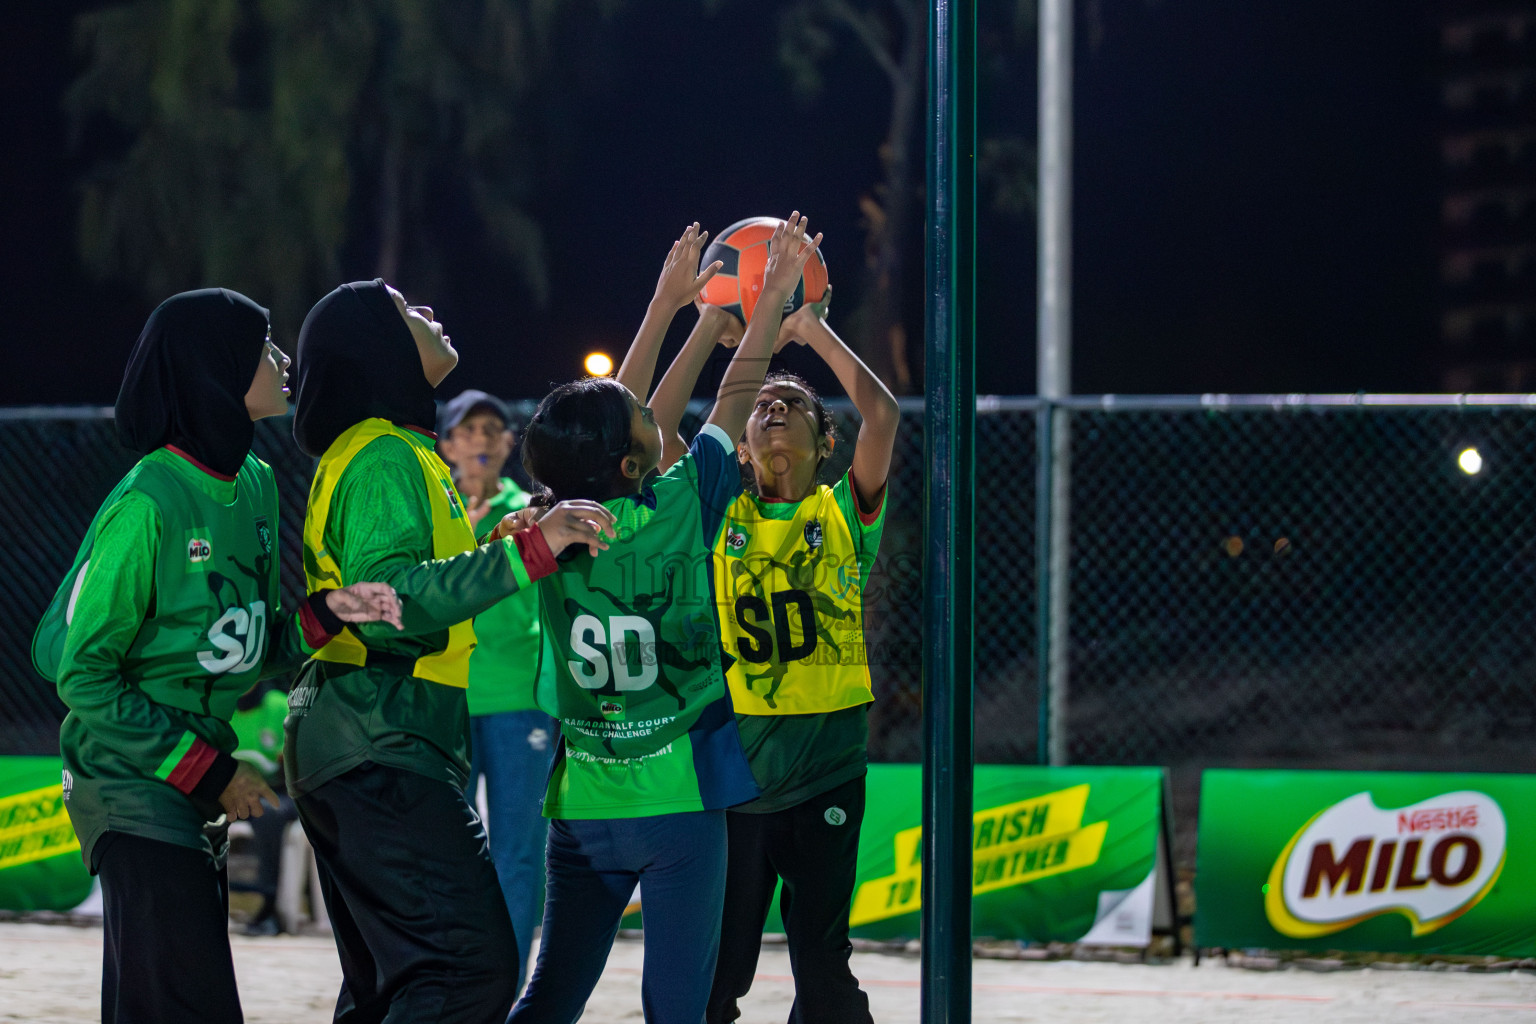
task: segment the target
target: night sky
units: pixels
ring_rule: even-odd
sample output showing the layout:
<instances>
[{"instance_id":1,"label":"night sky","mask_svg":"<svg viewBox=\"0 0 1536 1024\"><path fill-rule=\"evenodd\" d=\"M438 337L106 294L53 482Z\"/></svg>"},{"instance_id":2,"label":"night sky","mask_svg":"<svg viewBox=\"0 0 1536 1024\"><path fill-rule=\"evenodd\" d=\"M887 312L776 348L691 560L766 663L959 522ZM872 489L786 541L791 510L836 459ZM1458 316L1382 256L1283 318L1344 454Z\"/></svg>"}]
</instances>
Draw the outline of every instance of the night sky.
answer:
<instances>
[{"instance_id":1,"label":"night sky","mask_svg":"<svg viewBox=\"0 0 1536 1024\"><path fill-rule=\"evenodd\" d=\"M1438 384L1435 234L1439 199L1435 38L1424 0L1103 0L1097 20L1079 5L1076 132L1075 391L1135 393L1434 390ZM821 97L809 103L793 96L777 62L773 5L739 1L708 17L694 4L632 4L614 20L592 23L573 89L549 112L566 140L528 202L550 237L553 296L547 309L532 309L507 263L467 240L450 296L411 295L434 305L463 355L444 391L476 385L511 397L539 397L551 383L578 375L580 354L597 347L619 356L641 317L667 246L691 219L715 231L742 217L802 208L820 230L840 305L851 306L863 244L856 199L875 181L888 100L880 74L850 43L839 51ZM70 46L70 18L82 4L21 4L10 15L0 54L6 158L0 162L0 286L11 360L0 380L0 405L112 402L127 351L152 304L127 282L89 280L74 254L74 181L92 154L67 151L60 95L79 68ZM982 208L977 369L983 393L1029 393L1034 389L1034 226ZM1033 42L1017 53L994 47L982 105L981 134L1034 131ZM921 311L922 266L914 262L908 282L911 309ZM669 344L678 344L692 314L682 314ZM362 261L348 275L373 276Z\"/></svg>"}]
</instances>

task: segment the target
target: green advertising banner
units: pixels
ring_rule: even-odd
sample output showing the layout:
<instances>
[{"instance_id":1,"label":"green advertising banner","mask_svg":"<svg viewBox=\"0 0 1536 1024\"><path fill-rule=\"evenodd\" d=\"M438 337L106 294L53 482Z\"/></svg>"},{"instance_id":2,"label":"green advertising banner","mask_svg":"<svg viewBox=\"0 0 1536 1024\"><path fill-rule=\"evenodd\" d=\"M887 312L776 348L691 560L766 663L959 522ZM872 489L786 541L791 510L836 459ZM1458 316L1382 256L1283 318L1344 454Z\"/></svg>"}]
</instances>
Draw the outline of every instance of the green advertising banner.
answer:
<instances>
[{"instance_id":1,"label":"green advertising banner","mask_svg":"<svg viewBox=\"0 0 1536 1024\"><path fill-rule=\"evenodd\" d=\"M1198 839L1196 942L1201 947L1251 947L1536 957L1536 817L1536 775L1211 770L1203 774Z\"/></svg>"},{"instance_id":2,"label":"green advertising banner","mask_svg":"<svg viewBox=\"0 0 1536 1024\"><path fill-rule=\"evenodd\" d=\"M83 863L79 844L64 808L61 760L56 757L0 757L0 909L20 911L45 910L65 911L79 905L91 891L92 880Z\"/></svg>"},{"instance_id":3,"label":"green advertising banner","mask_svg":"<svg viewBox=\"0 0 1536 1024\"><path fill-rule=\"evenodd\" d=\"M1165 860L1159 856L1163 817L1164 772L1158 768L1063 768L1011 766L976 766L973 835L973 934L980 937L1145 946L1154 927L1171 929L1173 916ZM921 765L878 764L870 767L851 922L853 936L880 940L918 937L921 902ZM775 909L766 930L783 931Z\"/></svg>"}]
</instances>

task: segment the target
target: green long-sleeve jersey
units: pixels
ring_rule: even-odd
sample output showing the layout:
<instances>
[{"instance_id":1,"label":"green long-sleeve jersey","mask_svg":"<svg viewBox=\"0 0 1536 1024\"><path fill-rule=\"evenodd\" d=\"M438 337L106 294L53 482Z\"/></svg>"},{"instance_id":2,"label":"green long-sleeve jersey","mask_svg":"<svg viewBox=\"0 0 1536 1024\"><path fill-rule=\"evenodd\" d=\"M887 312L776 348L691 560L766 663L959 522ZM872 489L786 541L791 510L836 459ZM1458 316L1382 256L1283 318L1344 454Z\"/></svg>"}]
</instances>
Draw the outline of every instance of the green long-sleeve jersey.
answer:
<instances>
[{"instance_id":1,"label":"green long-sleeve jersey","mask_svg":"<svg viewBox=\"0 0 1536 1024\"><path fill-rule=\"evenodd\" d=\"M310 517L322 515L325 558L339 569L338 585L375 580L392 584L402 601L403 631L381 622L348 629L366 651L363 665L315 659L306 666L290 693L284 756L289 791L298 797L369 760L464 786L468 771L468 710L464 688L420 677L412 671L423 659L449 648L451 627L469 620L555 567L539 530L476 548L466 522L464 553L434 559L434 540L443 524L435 522L431 487L447 490L447 514L456 520L465 514L445 468L429 482L423 466L436 461L431 438L398 428L366 443L340 467L324 509L317 507L318 487L311 492ZM306 551L307 565L318 560Z\"/></svg>"},{"instance_id":2,"label":"green long-sleeve jersey","mask_svg":"<svg viewBox=\"0 0 1536 1024\"><path fill-rule=\"evenodd\" d=\"M538 676L541 640L538 589L529 587L475 617L476 648L469 662L468 706L471 716L537 709L536 686ZM529 496L512 479L502 478L498 493L488 501L488 511L476 527L477 539L488 535L505 515L528 506Z\"/></svg>"},{"instance_id":3,"label":"green long-sleeve jersey","mask_svg":"<svg viewBox=\"0 0 1536 1024\"><path fill-rule=\"evenodd\" d=\"M278 612L277 493L270 467L250 455L234 479L220 477L173 449L163 448L145 456L108 498L94 521L75 570L66 584L70 598L56 676L59 695L70 710L60 729L65 801L87 862L95 870L97 845L104 832L118 831L192 848L206 848L201 825L222 812L216 799L234 773L235 734L229 723L238 696L266 675L292 670L330 637L310 601L295 616Z\"/></svg>"}]
</instances>

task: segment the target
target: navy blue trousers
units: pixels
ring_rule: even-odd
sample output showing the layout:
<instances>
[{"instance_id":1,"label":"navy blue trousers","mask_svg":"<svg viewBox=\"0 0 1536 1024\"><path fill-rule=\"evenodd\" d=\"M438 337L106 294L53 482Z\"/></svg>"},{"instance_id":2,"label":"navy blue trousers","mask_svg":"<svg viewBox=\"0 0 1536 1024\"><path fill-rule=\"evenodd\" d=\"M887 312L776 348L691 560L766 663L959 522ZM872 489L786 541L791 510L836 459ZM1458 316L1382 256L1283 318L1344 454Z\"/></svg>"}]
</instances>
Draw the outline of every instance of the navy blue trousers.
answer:
<instances>
[{"instance_id":1,"label":"navy blue trousers","mask_svg":"<svg viewBox=\"0 0 1536 1024\"><path fill-rule=\"evenodd\" d=\"M642 1002L646 1024L699 1024L703 1020L716 962L725 885L726 859L725 811L704 811L624 819L550 821L547 849L546 901L541 943L532 976L511 1017L512 1024L575 1024L601 974L635 883L640 883L645 936Z\"/></svg>"}]
</instances>

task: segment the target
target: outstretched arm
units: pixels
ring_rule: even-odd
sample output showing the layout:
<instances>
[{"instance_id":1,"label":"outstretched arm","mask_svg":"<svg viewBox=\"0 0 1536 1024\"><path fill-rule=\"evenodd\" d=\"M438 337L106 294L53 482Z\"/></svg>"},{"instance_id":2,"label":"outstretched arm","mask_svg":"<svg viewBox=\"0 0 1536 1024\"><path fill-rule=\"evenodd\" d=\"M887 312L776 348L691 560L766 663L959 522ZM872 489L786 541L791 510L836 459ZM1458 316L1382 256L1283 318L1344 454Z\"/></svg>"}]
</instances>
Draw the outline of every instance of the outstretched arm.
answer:
<instances>
[{"instance_id":1,"label":"outstretched arm","mask_svg":"<svg viewBox=\"0 0 1536 1024\"><path fill-rule=\"evenodd\" d=\"M751 321L725 373L708 421L734 439L741 437L762 382L781 327L783 304L801 277L805 264L820 243L820 233L808 240L805 231L806 219L796 211L775 230L770 244L762 289Z\"/></svg>"},{"instance_id":2,"label":"outstretched arm","mask_svg":"<svg viewBox=\"0 0 1536 1024\"><path fill-rule=\"evenodd\" d=\"M615 379L641 400L650 390L659 350L666 331L677 311L691 302L721 267L719 260L698 271L698 261L709 235L696 222L687 228L668 253L653 296L641 325L625 356Z\"/></svg>"},{"instance_id":3,"label":"outstretched arm","mask_svg":"<svg viewBox=\"0 0 1536 1024\"><path fill-rule=\"evenodd\" d=\"M353 459L337 484L324 541L339 565L342 581L384 583L393 589L401 601L400 626L381 622L356 624L351 631L365 643L419 636L448 628L478 614L555 568L555 557L570 543L585 543L594 556L607 545L603 537L612 535L613 514L594 502L562 502L540 514L525 535L517 534L448 558L433 559L433 511L416 457L403 440L387 437L374 440Z\"/></svg>"},{"instance_id":4,"label":"outstretched arm","mask_svg":"<svg viewBox=\"0 0 1536 1024\"><path fill-rule=\"evenodd\" d=\"M877 507L885 489L900 416L898 404L887 388L827 324L823 307L806 305L784 320L780 333L779 347L791 340L805 344L818 354L834 373L860 414L861 422L851 470L860 506L867 512Z\"/></svg>"},{"instance_id":5,"label":"outstretched arm","mask_svg":"<svg viewBox=\"0 0 1536 1024\"><path fill-rule=\"evenodd\" d=\"M687 447L679 432L681 421L696 382L718 342L733 346L741 341L741 324L733 315L718 307L705 305L701 308L699 319L680 352L668 368L648 403L661 432L663 450L658 469L664 473L686 453Z\"/></svg>"}]
</instances>

